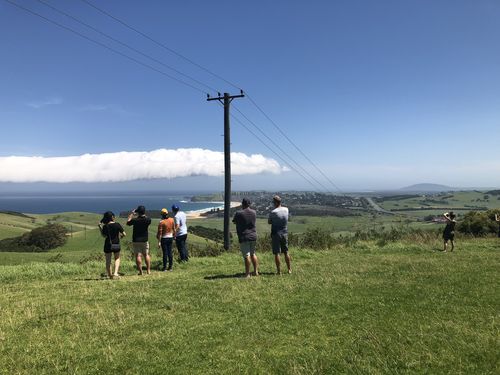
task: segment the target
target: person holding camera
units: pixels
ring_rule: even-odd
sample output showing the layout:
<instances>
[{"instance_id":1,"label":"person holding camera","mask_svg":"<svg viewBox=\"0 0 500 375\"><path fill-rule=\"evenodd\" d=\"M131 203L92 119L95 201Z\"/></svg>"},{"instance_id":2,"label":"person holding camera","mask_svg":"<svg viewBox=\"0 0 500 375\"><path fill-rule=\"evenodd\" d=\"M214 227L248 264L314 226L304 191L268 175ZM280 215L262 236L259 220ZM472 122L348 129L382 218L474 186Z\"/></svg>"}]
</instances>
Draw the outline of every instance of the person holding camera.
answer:
<instances>
[{"instance_id":1,"label":"person holding camera","mask_svg":"<svg viewBox=\"0 0 500 375\"><path fill-rule=\"evenodd\" d=\"M121 248L120 243L120 238L124 237L126 234L121 224L115 222L115 217L114 212L108 211L103 214L103 217L98 225L102 236L105 237L104 247L104 251L106 259L106 269L107 275L110 279L119 278L120 256L120 252ZM115 263L114 266L114 273L112 273L111 260L111 254L114 254Z\"/></svg>"},{"instance_id":2,"label":"person holding camera","mask_svg":"<svg viewBox=\"0 0 500 375\"><path fill-rule=\"evenodd\" d=\"M451 247L450 251L452 252L454 249L454 240L455 228L456 224L455 217L456 217L454 213L450 211L449 213L445 213L443 216L445 217L446 221L446 225L443 232L444 247L443 252L447 252L448 241L450 241L451 245Z\"/></svg>"},{"instance_id":3,"label":"person holding camera","mask_svg":"<svg viewBox=\"0 0 500 375\"><path fill-rule=\"evenodd\" d=\"M149 251L148 232L148 228L151 223L151 219L145 215L145 206L140 205L128 215L127 226L133 226L133 230L132 245L139 276L143 274L142 267L142 256L144 256L147 270L147 274L150 274L151 262Z\"/></svg>"}]
</instances>

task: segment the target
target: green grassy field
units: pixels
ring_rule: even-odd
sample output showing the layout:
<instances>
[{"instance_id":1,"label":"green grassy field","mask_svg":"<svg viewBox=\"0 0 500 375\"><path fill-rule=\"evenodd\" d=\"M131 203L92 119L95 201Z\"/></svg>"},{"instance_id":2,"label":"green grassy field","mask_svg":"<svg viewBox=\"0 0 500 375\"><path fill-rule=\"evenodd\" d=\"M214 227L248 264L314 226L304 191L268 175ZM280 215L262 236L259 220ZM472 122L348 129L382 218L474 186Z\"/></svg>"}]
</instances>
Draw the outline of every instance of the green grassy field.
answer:
<instances>
[{"instance_id":1,"label":"green grassy field","mask_svg":"<svg viewBox=\"0 0 500 375\"><path fill-rule=\"evenodd\" d=\"M482 192L472 191L459 191L461 192L440 193L438 194L422 196L414 198L398 199L390 199L377 203L383 208L387 210L396 210L399 212L404 212L408 214L413 215L416 209L426 208L420 212L423 216L435 214L435 211L442 215L443 209L450 210L472 210L481 208L492 209L500 207L500 196L496 196Z\"/></svg>"},{"instance_id":2,"label":"green grassy field","mask_svg":"<svg viewBox=\"0 0 500 375\"><path fill-rule=\"evenodd\" d=\"M228 254L215 258L193 258L188 264L178 266L170 273L155 272L149 276L135 276L132 261L125 261L123 268L124 276L119 280L103 280L100 276L104 269L103 262L71 263L37 263L13 266L0 266L0 305L2 309L0 328L0 372L5 374L104 373L248 374L403 373L496 374L500 372L500 303L499 244L496 239L459 241L455 253L441 253L439 240L426 244L398 242L381 247L369 242L360 242L353 248L341 247L327 251L292 249L294 271L292 275L275 276L272 255L260 254L262 276L246 279L238 277L243 268L240 255Z\"/></svg>"},{"instance_id":3,"label":"green grassy field","mask_svg":"<svg viewBox=\"0 0 500 375\"><path fill-rule=\"evenodd\" d=\"M33 218L22 217L13 215L0 213L0 239L17 236L36 227L44 225L50 222L56 222L65 226L69 230L67 243L63 246L44 253L0 252L0 265L11 265L24 264L32 262L57 262L68 263L73 262L78 263L93 258L102 257L103 240L96 226L102 215L75 212L41 215L28 215ZM160 257L154 240L159 220L154 219L149 229L150 239L153 256ZM128 235L122 242L125 249L130 249L132 229L125 225L125 219L118 219ZM190 233L189 242L192 246L206 246L207 240Z\"/></svg>"}]
</instances>

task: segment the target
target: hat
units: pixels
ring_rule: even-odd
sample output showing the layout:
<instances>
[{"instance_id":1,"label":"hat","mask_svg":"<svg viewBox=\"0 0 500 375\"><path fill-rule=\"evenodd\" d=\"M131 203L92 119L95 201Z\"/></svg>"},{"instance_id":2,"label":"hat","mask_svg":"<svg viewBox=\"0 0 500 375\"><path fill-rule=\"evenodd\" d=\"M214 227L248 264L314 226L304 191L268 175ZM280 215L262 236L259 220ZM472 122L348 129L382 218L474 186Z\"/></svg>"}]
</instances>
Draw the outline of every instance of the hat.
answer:
<instances>
[{"instance_id":1,"label":"hat","mask_svg":"<svg viewBox=\"0 0 500 375\"><path fill-rule=\"evenodd\" d=\"M168 210L166 208L162 208L161 210L161 214L164 215L168 215Z\"/></svg>"},{"instance_id":2,"label":"hat","mask_svg":"<svg viewBox=\"0 0 500 375\"><path fill-rule=\"evenodd\" d=\"M145 206L141 205L139 205L135 210L135 211L138 215L142 215L145 214Z\"/></svg>"},{"instance_id":3,"label":"hat","mask_svg":"<svg viewBox=\"0 0 500 375\"><path fill-rule=\"evenodd\" d=\"M178 211L179 210L179 206L175 205L172 205L171 209L173 210L171 211Z\"/></svg>"},{"instance_id":4,"label":"hat","mask_svg":"<svg viewBox=\"0 0 500 375\"><path fill-rule=\"evenodd\" d=\"M251 202L248 198L243 198L242 201L242 205L245 206L250 206Z\"/></svg>"}]
</instances>

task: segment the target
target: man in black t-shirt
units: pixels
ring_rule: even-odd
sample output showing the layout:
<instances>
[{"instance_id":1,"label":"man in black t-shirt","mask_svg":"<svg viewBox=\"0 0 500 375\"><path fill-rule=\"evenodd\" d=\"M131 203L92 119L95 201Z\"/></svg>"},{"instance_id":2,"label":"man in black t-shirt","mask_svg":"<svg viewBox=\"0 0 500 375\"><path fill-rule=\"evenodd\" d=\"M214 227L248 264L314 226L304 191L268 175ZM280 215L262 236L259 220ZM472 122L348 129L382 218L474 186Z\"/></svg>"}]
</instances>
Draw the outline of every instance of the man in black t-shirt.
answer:
<instances>
[{"instance_id":1,"label":"man in black t-shirt","mask_svg":"<svg viewBox=\"0 0 500 375\"><path fill-rule=\"evenodd\" d=\"M245 264L245 276L250 278L250 263L253 263L254 275L258 276L258 260L255 254L255 250L257 237L256 228L256 211L250 208L251 201L245 197L242 201L242 209L236 212L233 219L233 223L235 223L240 245L240 250L243 256Z\"/></svg>"},{"instance_id":2,"label":"man in black t-shirt","mask_svg":"<svg viewBox=\"0 0 500 375\"><path fill-rule=\"evenodd\" d=\"M145 215L145 207L141 205L137 207L137 209L131 212L128 217L127 224L129 226L133 226L133 232L132 245L135 257L139 275L142 275L142 254L145 257L147 270L147 274L150 274L151 260L149 253L148 228L151 223L151 219Z\"/></svg>"}]
</instances>

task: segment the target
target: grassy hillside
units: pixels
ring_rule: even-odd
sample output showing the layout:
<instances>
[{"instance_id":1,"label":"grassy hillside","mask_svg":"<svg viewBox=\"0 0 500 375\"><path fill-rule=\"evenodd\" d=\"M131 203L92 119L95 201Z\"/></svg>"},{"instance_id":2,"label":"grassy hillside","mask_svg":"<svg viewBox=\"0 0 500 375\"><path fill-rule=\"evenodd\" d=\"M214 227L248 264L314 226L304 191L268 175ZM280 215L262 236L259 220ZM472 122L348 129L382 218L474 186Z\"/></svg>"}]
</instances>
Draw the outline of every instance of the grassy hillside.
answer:
<instances>
[{"instance_id":1,"label":"grassy hillside","mask_svg":"<svg viewBox=\"0 0 500 375\"><path fill-rule=\"evenodd\" d=\"M402 196L398 196L393 199L390 197L383 198L377 202L383 209L403 212L412 215L426 215L438 213L442 214L443 210L467 211L474 210L500 208L500 196L489 194L485 192L473 191L461 191L459 192L453 192L422 195L423 196L405 198ZM418 209L424 211L414 211Z\"/></svg>"},{"instance_id":2,"label":"grassy hillside","mask_svg":"<svg viewBox=\"0 0 500 375\"><path fill-rule=\"evenodd\" d=\"M0 252L0 265L17 264L22 264L33 261L44 261L77 262L87 258L102 255L103 240L97 228L97 224L102 216L96 214L73 212L56 214L20 216L0 213L0 239L17 236L38 226L44 225L50 222L55 222L64 225L69 231L68 241L64 246L45 253L32 254L22 253L10 253ZM403 216L387 216L366 214L360 216L343 218L335 217L319 217L299 216L293 217L289 225L290 231L294 233L303 233L309 228L319 228L340 234L360 230L401 225L408 222ZM222 218L189 220L188 225L200 225L210 228L223 229L223 222ZM202 247L208 243L206 239L190 234L188 240L188 245ZM257 229L260 234L269 233L271 229L266 219L260 217L257 221ZM123 242L126 249L128 248L132 233L131 228L127 227L124 219L117 219L123 226L128 235ZM152 247L159 219L153 219L149 230ZM236 237L235 226L231 224L230 228L235 239ZM422 223L409 223L413 226L422 226ZM156 248L153 248L153 255L156 255Z\"/></svg>"},{"instance_id":3,"label":"grassy hillside","mask_svg":"<svg viewBox=\"0 0 500 375\"><path fill-rule=\"evenodd\" d=\"M355 248L341 247L327 252L293 249L294 274L275 277L272 255L260 254L263 275L246 280L236 277L242 269L241 257L234 253L215 258L194 258L186 265L179 266L171 273L157 273L141 277L135 276L131 261L124 262L125 276L118 280L101 280L102 262L88 262L83 265L50 263L0 267L0 304L2 311L0 330L1 373L42 374L67 373L135 373L152 374L165 373L198 374L273 373L283 374L366 373L433 373L494 374L500 372L500 300L498 296L500 258L497 239L460 241L454 253L440 253L438 241L422 245L400 242L381 247L369 242L358 243Z\"/></svg>"},{"instance_id":4,"label":"grassy hillside","mask_svg":"<svg viewBox=\"0 0 500 375\"><path fill-rule=\"evenodd\" d=\"M11 265L24 264L32 262L46 262L79 263L93 258L98 259L102 258L103 239L96 225L102 216L94 214L76 212L44 215L31 215L27 217L0 213L0 239L17 236L38 226L44 225L50 222L56 222L65 226L69 231L67 243L63 246L44 253L0 252L0 265ZM161 257L154 240L159 220L153 220L149 229L152 255L156 261ZM131 249L130 243L133 230L125 225L125 220L119 219L128 235L122 242L125 249ZM206 239L190 234L188 243L193 246L206 246Z\"/></svg>"}]
</instances>

